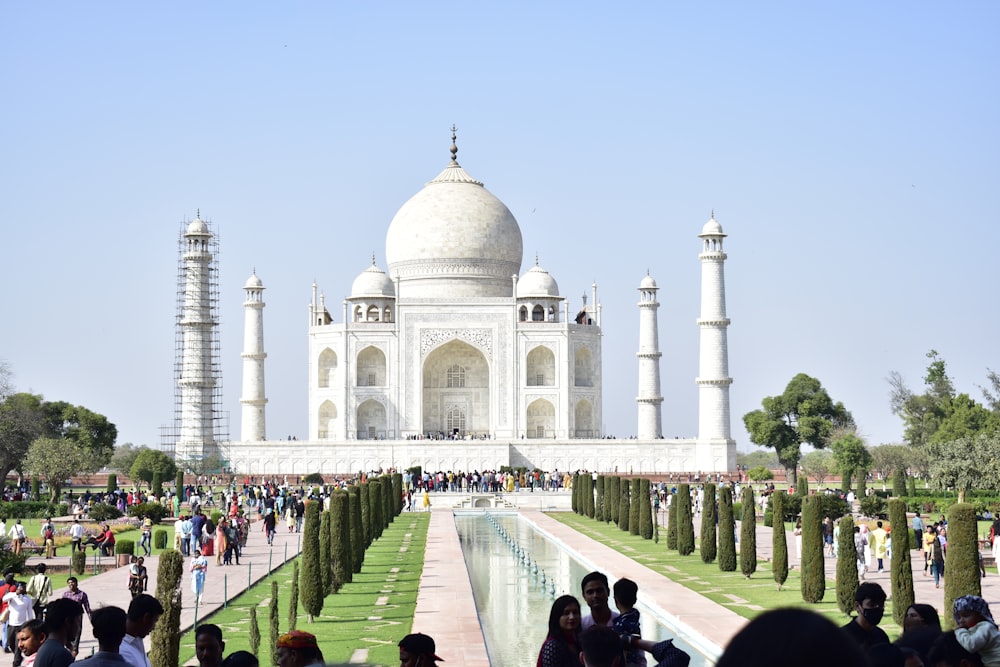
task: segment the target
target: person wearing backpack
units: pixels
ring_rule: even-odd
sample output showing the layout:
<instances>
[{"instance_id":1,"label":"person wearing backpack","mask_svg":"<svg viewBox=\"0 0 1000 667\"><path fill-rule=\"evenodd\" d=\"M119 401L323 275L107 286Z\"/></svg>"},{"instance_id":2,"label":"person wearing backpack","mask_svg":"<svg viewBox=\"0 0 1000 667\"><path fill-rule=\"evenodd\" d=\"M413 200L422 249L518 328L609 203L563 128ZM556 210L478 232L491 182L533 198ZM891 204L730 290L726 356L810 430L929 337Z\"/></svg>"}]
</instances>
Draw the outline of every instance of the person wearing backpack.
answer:
<instances>
[{"instance_id":1,"label":"person wearing backpack","mask_svg":"<svg viewBox=\"0 0 1000 667\"><path fill-rule=\"evenodd\" d=\"M37 573L28 580L26 591L33 601L34 614L36 618L41 618L44 610L48 603L49 598L53 592L53 587L50 579L46 574L47 567L45 563L42 563L37 566Z\"/></svg>"}]
</instances>

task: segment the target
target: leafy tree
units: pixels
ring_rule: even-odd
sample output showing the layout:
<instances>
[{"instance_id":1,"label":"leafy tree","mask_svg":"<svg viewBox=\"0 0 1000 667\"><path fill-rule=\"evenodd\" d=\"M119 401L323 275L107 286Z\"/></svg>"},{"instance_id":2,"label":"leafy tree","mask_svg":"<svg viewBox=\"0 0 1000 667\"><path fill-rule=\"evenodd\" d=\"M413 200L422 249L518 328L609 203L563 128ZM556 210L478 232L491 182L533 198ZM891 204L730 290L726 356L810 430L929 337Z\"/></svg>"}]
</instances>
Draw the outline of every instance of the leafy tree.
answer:
<instances>
[{"instance_id":1,"label":"leafy tree","mask_svg":"<svg viewBox=\"0 0 1000 667\"><path fill-rule=\"evenodd\" d=\"M599 475L596 482L596 492L595 517L598 521L603 522L605 521L605 511L604 507L605 501L605 493L606 477L603 475Z\"/></svg>"},{"instance_id":2,"label":"leafy tree","mask_svg":"<svg viewBox=\"0 0 1000 667\"><path fill-rule=\"evenodd\" d=\"M838 607L845 615L851 615L854 609L854 597L859 581L857 565L857 554L854 541L854 524L853 517L849 514L841 517L838 545L836 584L836 591Z\"/></svg>"},{"instance_id":3,"label":"leafy tree","mask_svg":"<svg viewBox=\"0 0 1000 667\"><path fill-rule=\"evenodd\" d=\"M259 655L261 636L257 614L256 605L252 605L250 608L250 623L249 634L250 652L255 655Z\"/></svg>"},{"instance_id":4,"label":"leafy tree","mask_svg":"<svg viewBox=\"0 0 1000 667\"><path fill-rule=\"evenodd\" d=\"M712 563L717 555L716 512L716 485L712 483L706 483L704 487L700 532L700 543L699 548L703 563Z\"/></svg>"},{"instance_id":5,"label":"leafy tree","mask_svg":"<svg viewBox=\"0 0 1000 667\"><path fill-rule=\"evenodd\" d=\"M6 396L0 403L0 464L1 478L6 477L8 472L15 469L21 471L21 464L32 442L44 434L44 422L41 406L43 397L26 393L14 393Z\"/></svg>"},{"instance_id":6,"label":"leafy tree","mask_svg":"<svg viewBox=\"0 0 1000 667\"><path fill-rule=\"evenodd\" d=\"M898 528L894 532L898 537L894 540L890 568L891 598L893 602L893 617L896 623L902 627L907 608L915 602L913 576L910 558L910 545L912 534L907 528L906 503L902 500L895 498L889 501L889 509L890 525Z\"/></svg>"},{"instance_id":7,"label":"leafy tree","mask_svg":"<svg viewBox=\"0 0 1000 667\"><path fill-rule=\"evenodd\" d=\"M184 562L182 554L178 551L171 550L160 553L157 572L156 596L165 611L154 627L150 638L151 646L149 657L152 667L177 667L179 662L180 624L182 601L181 586Z\"/></svg>"},{"instance_id":8,"label":"leafy tree","mask_svg":"<svg viewBox=\"0 0 1000 667\"><path fill-rule=\"evenodd\" d=\"M306 504L305 519L302 539L301 574L302 605L308 616L308 622L312 623L322 611L326 590L322 590L316 584L322 581L321 571L323 566L320 549L321 508L319 501L313 501Z\"/></svg>"},{"instance_id":9,"label":"leafy tree","mask_svg":"<svg viewBox=\"0 0 1000 667\"><path fill-rule=\"evenodd\" d=\"M981 588L976 513L973 505L961 502L950 506L948 513L947 575L945 579L944 609L950 610L954 608L954 600L964 595L981 595ZM945 613L942 625L949 629L954 627L954 620L952 614Z\"/></svg>"},{"instance_id":10,"label":"leafy tree","mask_svg":"<svg viewBox=\"0 0 1000 667\"><path fill-rule=\"evenodd\" d=\"M678 532L677 528L678 506L676 493L671 496L671 501L668 508L667 548L671 550L678 550Z\"/></svg>"},{"instance_id":11,"label":"leafy tree","mask_svg":"<svg viewBox=\"0 0 1000 667\"><path fill-rule=\"evenodd\" d=\"M853 417L840 402L835 403L818 380L801 373L791 380L781 395L764 398L762 402L763 409L747 413L743 418L752 442L760 446L773 448L791 483L797 485L797 468L800 457L800 444L807 443L818 449L825 448L835 427L853 424Z\"/></svg>"},{"instance_id":12,"label":"leafy tree","mask_svg":"<svg viewBox=\"0 0 1000 667\"><path fill-rule=\"evenodd\" d=\"M735 527L733 512L732 489L727 485L723 485L720 490L718 537L718 562L720 570L726 572L732 572L736 570Z\"/></svg>"},{"instance_id":13,"label":"leafy tree","mask_svg":"<svg viewBox=\"0 0 1000 667\"><path fill-rule=\"evenodd\" d=\"M639 535L644 539L651 539L653 534L652 508L650 498L650 480L643 478L640 479L639 500L640 509L639 512Z\"/></svg>"},{"instance_id":14,"label":"leafy tree","mask_svg":"<svg viewBox=\"0 0 1000 667\"><path fill-rule=\"evenodd\" d=\"M339 591L343 584L351 582L353 578L352 555L352 543L353 537L350 524L350 499L349 494L341 490L337 490L332 494L330 507L331 521L333 580L334 590Z\"/></svg>"},{"instance_id":15,"label":"leafy tree","mask_svg":"<svg viewBox=\"0 0 1000 667\"><path fill-rule=\"evenodd\" d=\"M744 466L748 469L754 468L759 466L769 469L776 468L780 465L777 456L775 452L763 449L760 449L746 454L737 454L737 465Z\"/></svg>"},{"instance_id":16,"label":"leafy tree","mask_svg":"<svg viewBox=\"0 0 1000 667\"><path fill-rule=\"evenodd\" d=\"M288 624L287 629L290 631L296 629L297 623L299 600L299 576L300 574L299 561L295 560L293 563L293 571L290 594L288 617Z\"/></svg>"},{"instance_id":17,"label":"leafy tree","mask_svg":"<svg viewBox=\"0 0 1000 667\"><path fill-rule=\"evenodd\" d=\"M50 502L54 502L58 499L60 489L67 479L82 472L93 472L97 468L92 453L76 442L66 439L43 438L36 439L30 447L25 458L23 466L25 470L46 483L49 488Z\"/></svg>"},{"instance_id":18,"label":"leafy tree","mask_svg":"<svg viewBox=\"0 0 1000 667\"><path fill-rule=\"evenodd\" d=\"M969 490L976 488L982 488L994 490L1000 489L1000 436L987 434L981 434L974 437L960 439L948 442L934 442L928 445L926 449L930 462L930 480L933 487L940 489L954 488L958 493L958 502L963 503Z\"/></svg>"},{"instance_id":19,"label":"leafy tree","mask_svg":"<svg viewBox=\"0 0 1000 667\"><path fill-rule=\"evenodd\" d=\"M900 468L906 468L913 449L904 445L884 444L877 447L873 447L869 451L871 455L869 469L877 473L884 479L888 478L892 472Z\"/></svg>"},{"instance_id":20,"label":"leafy tree","mask_svg":"<svg viewBox=\"0 0 1000 667\"><path fill-rule=\"evenodd\" d=\"M972 399L967 394L961 393L945 404L945 415L941 420L936 431L931 438L931 442L945 442L976 435L981 433L992 434L1000 432L1000 414L992 411Z\"/></svg>"},{"instance_id":21,"label":"leafy tree","mask_svg":"<svg viewBox=\"0 0 1000 667\"><path fill-rule=\"evenodd\" d=\"M815 603L822 601L825 594L825 579L823 546L822 507L819 496L814 495L803 498L802 507L802 543L801 566L801 588L803 601Z\"/></svg>"},{"instance_id":22,"label":"leafy tree","mask_svg":"<svg viewBox=\"0 0 1000 667\"><path fill-rule=\"evenodd\" d=\"M679 484L678 491L673 500L677 505L677 543L678 553L684 557L694 552L695 544L690 489L689 484Z\"/></svg>"},{"instance_id":23,"label":"leafy tree","mask_svg":"<svg viewBox=\"0 0 1000 667\"><path fill-rule=\"evenodd\" d=\"M619 497L618 520L619 528L623 531L629 531L630 511L630 495L631 484L630 480L626 478L619 478L619 489L620 493Z\"/></svg>"},{"instance_id":24,"label":"leafy tree","mask_svg":"<svg viewBox=\"0 0 1000 667\"><path fill-rule=\"evenodd\" d=\"M129 473L131 480L136 484L140 480L152 485L153 478L155 473L160 473L161 479L170 479L176 475L177 467L173 459L162 451L149 449L144 449L137 454Z\"/></svg>"},{"instance_id":25,"label":"leafy tree","mask_svg":"<svg viewBox=\"0 0 1000 667\"><path fill-rule=\"evenodd\" d=\"M740 554L741 571L746 578L750 578L757 568L756 541L756 512L753 488L748 485L743 488Z\"/></svg>"},{"instance_id":26,"label":"leafy tree","mask_svg":"<svg viewBox=\"0 0 1000 667\"><path fill-rule=\"evenodd\" d=\"M208 475L222 471L223 467L223 462L220 456L216 454L206 454L205 456L182 459L177 462L178 468L193 475L199 476Z\"/></svg>"},{"instance_id":27,"label":"leafy tree","mask_svg":"<svg viewBox=\"0 0 1000 667\"><path fill-rule=\"evenodd\" d=\"M271 584L271 597L269 603L269 635L271 651L271 663L274 667L278 665L277 655L278 645L278 640L280 635L279 624L278 585L277 580L272 579Z\"/></svg>"},{"instance_id":28,"label":"leafy tree","mask_svg":"<svg viewBox=\"0 0 1000 667\"><path fill-rule=\"evenodd\" d=\"M835 466L834 456L831 452L823 450L815 450L802 456L801 461L801 468L805 472L807 477L814 477L820 486L833 470Z\"/></svg>"},{"instance_id":29,"label":"leafy tree","mask_svg":"<svg viewBox=\"0 0 1000 667\"><path fill-rule=\"evenodd\" d=\"M116 447L108 465L111 469L126 475L130 474L134 461L141 451L150 449L144 445L136 446L131 443L124 443Z\"/></svg>"},{"instance_id":30,"label":"leafy tree","mask_svg":"<svg viewBox=\"0 0 1000 667\"><path fill-rule=\"evenodd\" d=\"M783 520L784 512L783 506L786 495L783 491L776 491L771 496L771 506L773 519L772 526L772 572L779 592L787 579L788 573L788 562L787 537Z\"/></svg>"},{"instance_id":31,"label":"leafy tree","mask_svg":"<svg viewBox=\"0 0 1000 667\"><path fill-rule=\"evenodd\" d=\"M45 432L48 437L57 438L65 438L75 442L84 448L95 460L95 470L107 464L112 456L117 435L117 427L104 416L93 412L82 406L75 406L65 402L43 402L42 407L45 418Z\"/></svg>"},{"instance_id":32,"label":"leafy tree","mask_svg":"<svg viewBox=\"0 0 1000 667\"><path fill-rule=\"evenodd\" d=\"M0 360L0 401L4 400L13 393L14 389L13 378L13 372L8 362L4 360Z\"/></svg>"},{"instance_id":33,"label":"leafy tree","mask_svg":"<svg viewBox=\"0 0 1000 667\"><path fill-rule=\"evenodd\" d=\"M759 482L773 479L773 474L769 468L760 465L749 469L747 475L752 481Z\"/></svg>"},{"instance_id":34,"label":"leafy tree","mask_svg":"<svg viewBox=\"0 0 1000 667\"><path fill-rule=\"evenodd\" d=\"M333 575L332 562L330 555L332 551L331 534L331 515L329 511L322 511L321 516L319 542L319 555L320 586L324 597L333 591L332 579Z\"/></svg>"},{"instance_id":35,"label":"leafy tree","mask_svg":"<svg viewBox=\"0 0 1000 667\"><path fill-rule=\"evenodd\" d=\"M631 480L630 497L629 533L633 535L640 535L641 505L640 478L634 478Z\"/></svg>"},{"instance_id":36,"label":"leafy tree","mask_svg":"<svg viewBox=\"0 0 1000 667\"><path fill-rule=\"evenodd\" d=\"M935 350L930 350L926 356L930 361L924 378L925 390L923 394L916 394L908 388L901 374L895 371L891 372L887 380L890 386L890 405L893 413L902 418L904 423L904 440L911 446L922 447L929 443L945 415L947 402L954 396L954 388L950 378L947 374L946 363L940 358Z\"/></svg>"}]
</instances>

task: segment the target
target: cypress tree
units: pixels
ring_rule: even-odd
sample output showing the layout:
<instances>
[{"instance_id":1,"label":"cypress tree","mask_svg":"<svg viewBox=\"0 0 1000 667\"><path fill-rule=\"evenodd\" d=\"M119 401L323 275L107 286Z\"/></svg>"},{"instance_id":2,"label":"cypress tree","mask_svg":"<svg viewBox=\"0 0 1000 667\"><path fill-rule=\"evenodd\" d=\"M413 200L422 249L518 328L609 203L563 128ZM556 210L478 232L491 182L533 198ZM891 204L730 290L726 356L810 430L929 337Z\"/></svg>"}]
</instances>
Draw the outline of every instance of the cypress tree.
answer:
<instances>
[{"instance_id":1,"label":"cypress tree","mask_svg":"<svg viewBox=\"0 0 1000 667\"><path fill-rule=\"evenodd\" d=\"M678 552L682 557L694 553L695 543L690 488L688 484L681 484L678 488L678 494L674 501L678 503L677 516L677 530Z\"/></svg>"},{"instance_id":2,"label":"cypress tree","mask_svg":"<svg viewBox=\"0 0 1000 667\"><path fill-rule=\"evenodd\" d=\"M601 522L605 522L605 513L604 504L606 480L605 475L599 475L596 482L595 519Z\"/></svg>"},{"instance_id":3,"label":"cypress tree","mask_svg":"<svg viewBox=\"0 0 1000 667\"><path fill-rule=\"evenodd\" d=\"M746 578L750 578L757 568L756 541L756 513L754 493L753 489L748 485L744 487L742 498L742 510L740 556L741 571ZM804 475L799 478L800 482L806 479Z\"/></svg>"},{"instance_id":4,"label":"cypress tree","mask_svg":"<svg viewBox=\"0 0 1000 667\"><path fill-rule=\"evenodd\" d=\"M326 592L316 585L322 581L322 571L323 565L320 550L321 507L319 501L312 501L306 504L305 519L302 540L302 551L301 558L302 566L300 574L301 581L302 605L308 616L308 622L312 623L322 610Z\"/></svg>"},{"instance_id":5,"label":"cypress tree","mask_svg":"<svg viewBox=\"0 0 1000 667\"><path fill-rule=\"evenodd\" d=\"M906 489L907 475L905 467L898 467L893 473L893 496L898 498L906 495ZM894 610L896 605L894 603Z\"/></svg>"},{"instance_id":6,"label":"cypress tree","mask_svg":"<svg viewBox=\"0 0 1000 667\"><path fill-rule=\"evenodd\" d=\"M677 494L672 494L668 510L667 544L667 548L671 550L678 550L678 534L677 525L678 509Z\"/></svg>"},{"instance_id":7,"label":"cypress tree","mask_svg":"<svg viewBox=\"0 0 1000 667\"><path fill-rule=\"evenodd\" d=\"M334 590L338 591L344 583L351 582L353 578L352 555L352 539L349 516L349 494L339 490L333 493L331 497L331 524L332 550L331 559L333 567L333 582Z\"/></svg>"},{"instance_id":8,"label":"cypress tree","mask_svg":"<svg viewBox=\"0 0 1000 667\"><path fill-rule=\"evenodd\" d=\"M907 495L911 497L916 496L916 489L915 478L909 474L907 477ZM918 544L914 549L919 547Z\"/></svg>"},{"instance_id":9,"label":"cypress tree","mask_svg":"<svg viewBox=\"0 0 1000 667\"><path fill-rule=\"evenodd\" d=\"M371 523L370 497L368 489L368 482L361 484L359 489L360 495L361 523L363 534L364 546L362 551L366 550L371 544L373 539L373 535Z\"/></svg>"},{"instance_id":10,"label":"cypress tree","mask_svg":"<svg viewBox=\"0 0 1000 667\"><path fill-rule=\"evenodd\" d=\"M321 518L319 540L319 550L320 558L319 563L320 585L321 592L325 596L331 593L333 589L332 582L332 564L329 558L332 549L330 523L331 525L331 516L329 511L321 511ZM294 626L290 626L289 629L294 629Z\"/></svg>"},{"instance_id":11,"label":"cypress tree","mask_svg":"<svg viewBox=\"0 0 1000 667\"><path fill-rule=\"evenodd\" d=\"M859 468L856 473L857 483L856 496L859 501L865 497L866 493L866 485L867 471Z\"/></svg>"},{"instance_id":12,"label":"cypress tree","mask_svg":"<svg viewBox=\"0 0 1000 667\"><path fill-rule=\"evenodd\" d=\"M116 473L111 473L107 475L106 486L106 493L113 493L117 488L117 477Z\"/></svg>"},{"instance_id":13,"label":"cypress tree","mask_svg":"<svg viewBox=\"0 0 1000 667\"><path fill-rule=\"evenodd\" d=\"M360 573L363 563L365 550L364 535L362 516L360 488L356 485L347 486L349 509L349 518L351 538L352 568L354 573Z\"/></svg>"},{"instance_id":14,"label":"cypress tree","mask_svg":"<svg viewBox=\"0 0 1000 667\"><path fill-rule=\"evenodd\" d=\"M182 601L181 584L184 567L184 558L179 551L169 550L160 555L157 571L156 596L164 610L160 619L154 627L150 638L151 646L149 656L151 667L177 667L179 662L180 624Z\"/></svg>"},{"instance_id":15,"label":"cypress tree","mask_svg":"<svg viewBox=\"0 0 1000 667\"><path fill-rule=\"evenodd\" d=\"M640 526L639 533L643 539L651 539L653 535L652 506L650 498L650 480L643 478L640 481L639 500L640 498L639 522Z\"/></svg>"},{"instance_id":16,"label":"cypress tree","mask_svg":"<svg viewBox=\"0 0 1000 667\"><path fill-rule=\"evenodd\" d=\"M30 497L32 501L40 501L40 482L38 477L32 477L30 483Z\"/></svg>"},{"instance_id":17,"label":"cypress tree","mask_svg":"<svg viewBox=\"0 0 1000 667\"><path fill-rule=\"evenodd\" d=\"M271 597L269 603L269 634L271 653L271 665L278 666L277 655L277 645L280 634L279 627L278 586L277 580L272 579L271 584Z\"/></svg>"},{"instance_id":18,"label":"cypress tree","mask_svg":"<svg viewBox=\"0 0 1000 667\"><path fill-rule=\"evenodd\" d=\"M851 471L842 472L841 479L841 485L840 490L845 494L850 491L852 478Z\"/></svg>"},{"instance_id":19,"label":"cypress tree","mask_svg":"<svg viewBox=\"0 0 1000 667\"><path fill-rule=\"evenodd\" d=\"M801 585L802 597L804 601L813 603L822 601L825 594L825 575L824 566L822 514L822 500L820 496L813 495L803 498L802 507L802 544L801 571Z\"/></svg>"},{"instance_id":20,"label":"cypress tree","mask_svg":"<svg viewBox=\"0 0 1000 667\"><path fill-rule=\"evenodd\" d=\"M184 474L183 470L178 470L176 474L175 481L175 490L176 494L180 496L180 500L182 503L185 499L183 494L184 484Z\"/></svg>"},{"instance_id":21,"label":"cypress tree","mask_svg":"<svg viewBox=\"0 0 1000 667\"><path fill-rule=\"evenodd\" d=\"M261 639L256 607L255 605L250 607L250 623L249 634L250 652L255 655L259 655Z\"/></svg>"},{"instance_id":22,"label":"cypress tree","mask_svg":"<svg viewBox=\"0 0 1000 667\"><path fill-rule=\"evenodd\" d=\"M718 536L718 562L720 571L731 572L736 571L735 524L733 513L732 490L728 484L721 486L720 491Z\"/></svg>"},{"instance_id":23,"label":"cypress tree","mask_svg":"<svg viewBox=\"0 0 1000 667\"><path fill-rule=\"evenodd\" d=\"M403 505L403 492L402 473L397 473L392 474L392 485L394 497L394 505L392 509L392 516L397 516L401 513Z\"/></svg>"},{"instance_id":24,"label":"cypress tree","mask_svg":"<svg viewBox=\"0 0 1000 667\"><path fill-rule=\"evenodd\" d=\"M368 486L370 495L371 523L373 535L373 539L379 539L383 533L384 527L384 521L382 515L383 502L382 497L382 483L377 479L369 482Z\"/></svg>"},{"instance_id":25,"label":"cypress tree","mask_svg":"<svg viewBox=\"0 0 1000 667\"><path fill-rule=\"evenodd\" d=\"M957 503L948 508L948 526L947 565L945 581L944 610L953 610L955 599L965 595L981 595L981 588L976 515L974 505L967 503ZM949 629L955 627L952 613L944 613L941 624Z\"/></svg>"},{"instance_id":26,"label":"cypress tree","mask_svg":"<svg viewBox=\"0 0 1000 667\"><path fill-rule=\"evenodd\" d=\"M854 539L854 522L852 517L849 513L840 519L840 530L838 544L837 571L836 576L836 592L838 608L849 617L854 609L854 597L859 581L857 565L857 554ZM903 607L904 614L907 607ZM894 600L893 607L897 606Z\"/></svg>"},{"instance_id":27,"label":"cypress tree","mask_svg":"<svg viewBox=\"0 0 1000 667\"><path fill-rule=\"evenodd\" d=\"M574 513L581 514L579 498L580 498L579 489L579 474L575 472L572 477L571 500L571 508Z\"/></svg>"},{"instance_id":28,"label":"cypress tree","mask_svg":"<svg viewBox=\"0 0 1000 667\"><path fill-rule=\"evenodd\" d=\"M585 497L586 512L588 517L592 519L596 518L595 491L596 483L591 473L586 474Z\"/></svg>"},{"instance_id":29,"label":"cypress tree","mask_svg":"<svg viewBox=\"0 0 1000 667\"><path fill-rule=\"evenodd\" d=\"M620 487L618 517L618 522L619 528L623 531L629 531L630 509L630 499L629 497L631 485L630 480L626 478L619 478Z\"/></svg>"},{"instance_id":30,"label":"cypress tree","mask_svg":"<svg viewBox=\"0 0 1000 667\"><path fill-rule=\"evenodd\" d=\"M772 572L779 591L787 580L788 572L788 561L787 538L784 521L784 506L785 492L776 490L771 496L772 524Z\"/></svg>"},{"instance_id":31,"label":"cypress tree","mask_svg":"<svg viewBox=\"0 0 1000 667\"><path fill-rule=\"evenodd\" d=\"M293 561L293 571L290 595L288 617L288 624L287 629L290 631L296 629L299 600L299 560Z\"/></svg>"},{"instance_id":32,"label":"cypress tree","mask_svg":"<svg viewBox=\"0 0 1000 667\"><path fill-rule=\"evenodd\" d=\"M700 555L703 563L711 563L716 559L717 551L716 508L716 485L712 483L705 483L704 488L700 532Z\"/></svg>"},{"instance_id":33,"label":"cypress tree","mask_svg":"<svg viewBox=\"0 0 1000 667\"><path fill-rule=\"evenodd\" d=\"M152 476L151 489L152 494L159 498L163 495L162 482L162 471L154 471Z\"/></svg>"},{"instance_id":34,"label":"cypress tree","mask_svg":"<svg viewBox=\"0 0 1000 667\"><path fill-rule=\"evenodd\" d=\"M893 602L893 616L896 623L902 627L906 611L915 601L914 586L910 556L909 545L911 541L912 533L907 527L905 502L897 498L892 498L888 504L890 525L898 528L892 532L902 538L892 551L890 575L891 581L891 591L890 596Z\"/></svg>"},{"instance_id":35,"label":"cypress tree","mask_svg":"<svg viewBox=\"0 0 1000 667\"><path fill-rule=\"evenodd\" d=\"M796 495L803 497L807 496L809 488L808 483L808 475L803 474L798 476L796 490Z\"/></svg>"},{"instance_id":36,"label":"cypress tree","mask_svg":"<svg viewBox=\"0 0 1000 667\"><path fill-rule=\"evenodd\" d=\"M640 524L641 508L641 496L640 492L641 482L640 478L633 478L630 485L629 530L630 534L635 535L639 535L641 526Z\"/></svg>"},{"instance_id":37,"label":"cypress tree","mask_svg":"<svg viewBox=\"0 0 1000 667\"><path fill-rule=\"evenodd\" d=\"M619 478L616 476L609 476L606 483L606 510L605 517L606 521L614 521L617 525L620 497L620 491Z\"/></svg>"}]
</instances>

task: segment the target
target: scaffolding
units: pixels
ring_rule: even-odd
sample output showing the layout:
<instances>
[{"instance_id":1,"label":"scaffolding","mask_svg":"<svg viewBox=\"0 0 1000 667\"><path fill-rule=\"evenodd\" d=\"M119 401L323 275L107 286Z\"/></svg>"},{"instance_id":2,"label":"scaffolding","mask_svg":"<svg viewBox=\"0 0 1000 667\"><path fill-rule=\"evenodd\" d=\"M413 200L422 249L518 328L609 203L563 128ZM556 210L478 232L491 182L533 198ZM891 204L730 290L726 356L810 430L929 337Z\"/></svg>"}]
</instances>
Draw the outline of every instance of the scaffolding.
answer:
<instances>
[{"instance_id":1,"label":"scaffolding","mask_svg":"<svg viewBox=\"0 0 1000 667\"><path fill-rule=\"evenodd\" d=\"M161 450L176 459L197 459L219 455L219 444L229 440L229 416L223 409L221 349L219 330L220 319L219 276L219 237L212 231L210 222L200 220L200 211L195 221L181 221L178 237L178 260L175 331L174 394L174 412L172 424L161 428Z\"/></svg>"}]
</instances>

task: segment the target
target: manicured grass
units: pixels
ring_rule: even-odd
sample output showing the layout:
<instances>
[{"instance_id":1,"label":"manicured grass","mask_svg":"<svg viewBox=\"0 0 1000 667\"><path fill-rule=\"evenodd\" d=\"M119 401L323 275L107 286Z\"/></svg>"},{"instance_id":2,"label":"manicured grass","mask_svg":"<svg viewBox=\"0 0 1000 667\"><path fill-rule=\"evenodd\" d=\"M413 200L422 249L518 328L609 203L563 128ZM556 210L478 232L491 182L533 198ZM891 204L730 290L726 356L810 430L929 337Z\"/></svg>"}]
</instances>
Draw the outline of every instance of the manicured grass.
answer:
<instances>
[{"instance_id":1,"label":"manicured grass","mask_svg":"<svg viewBox=\"0 0 1000 667\"><path fill-rule=\"evenodd\" d=\"M408 513L399 516L367 550L362 570L336 594L327 597L321 614L310 625L304 610L299 607L297 628L316 635L327 663L347 663L356 649L369 649L367 664L398 664L397 642L411 630L421 573L430 514ZM256 606L261 639L259 659L265 667L270 661L268 606L272 582L269 577L229 603L229 607L198 621L215 623L222 628L226 642L226 654L239 650L249 650L249 609ZM293 566L290 562L270 575L279 582L280 632L288 631L288 602ZM180 664L194 658L194 634L192 630L181 637ZM377 604L380 598L385 598L384 604Z\"/></svg>"},{"instance_id":2,"label":"manicured grass","mask_svg":"<svg viewBox=\"0 0 1000 667\"><path fill-rule=\"evenodd\" d=\"M721 572L717 563L706 564L701 561L697 549L691 556L683 556L666 548L665 531L661 529L659 544L622 531L613 523L606 524L571 513L561 512L550 516L664 576L748 619L752 619L764 610L782 607L801 607L824 615L837 625L845 625L849 618L839 610L836 601L835 582L828 579L823 602L815 604L802 601L800 570L790 570L782 590L778 591L769 562L758 559L758 571L748 580L739 572ZM887 601L884 619L880 626L892 637L897 637L901 629L892 622L891 601Z\"/></svg>"}]
</instances>

